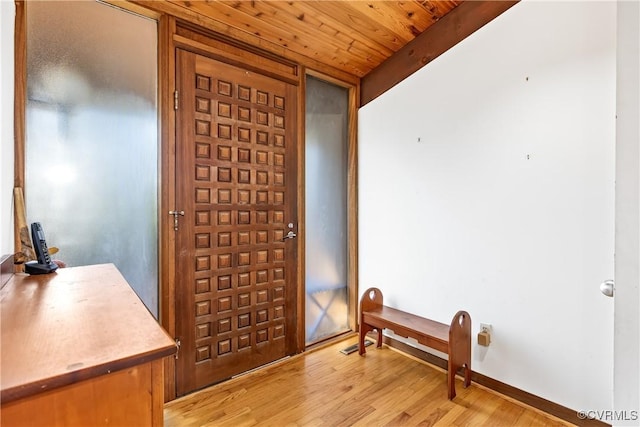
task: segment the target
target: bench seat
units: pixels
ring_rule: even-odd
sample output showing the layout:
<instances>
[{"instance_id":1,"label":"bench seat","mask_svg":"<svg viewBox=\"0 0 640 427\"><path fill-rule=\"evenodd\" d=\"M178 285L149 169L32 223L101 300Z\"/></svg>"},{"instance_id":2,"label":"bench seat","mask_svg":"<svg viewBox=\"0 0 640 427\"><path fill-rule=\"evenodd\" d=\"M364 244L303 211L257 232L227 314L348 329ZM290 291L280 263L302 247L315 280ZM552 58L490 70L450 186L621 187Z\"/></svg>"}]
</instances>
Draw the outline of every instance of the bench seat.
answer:
<instances>
[{"instance_id":1,"label":"bench seat","mask_svg":"<svg viewBox=\"0 0 640 427\"><path fill-rule=\"evenodd\" d=\"M449 325L409 313L384 305L381 291L376 288L370 288L364 293L360 303L360 321L359 354L363 355L367 352L364 343L365 337L368 332L377 331L378 336L377 343L378 348L382 346L382 329L391 329L398 336L415 339L421 344L439 351L448 354L448 397L451 401L455 396L455 375L461 367L464 372L464 387L469 386L471 379L471 320L469 314L465 311L458 311Z\"/></svg>"},{"instance_id":2,"label":"bench seat","mask_svg":"<svg viewBox=\"0 0 640 427\"><path fill-rule=\"evenodd\" d=\"M369 325L382 329L387 328L393 330L396 335L407 337L411 336L424 345L444 353L448 353L449 325L414 315L386 306L381 307L364 313L364 322Z\"/></svg>"}]
</instances>

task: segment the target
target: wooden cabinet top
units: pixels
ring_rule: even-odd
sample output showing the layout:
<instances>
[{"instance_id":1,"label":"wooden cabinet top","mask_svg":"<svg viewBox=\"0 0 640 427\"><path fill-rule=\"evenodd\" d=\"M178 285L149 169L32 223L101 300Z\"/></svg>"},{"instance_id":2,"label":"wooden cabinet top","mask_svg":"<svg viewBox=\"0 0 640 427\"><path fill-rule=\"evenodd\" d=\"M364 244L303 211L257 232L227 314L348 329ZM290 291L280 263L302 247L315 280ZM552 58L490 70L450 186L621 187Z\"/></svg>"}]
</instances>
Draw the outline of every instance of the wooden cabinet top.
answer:
<instances>
[{"instance_id":1,"label":"wooden cabinet top","mask_svg":"<svg viewBox=\"0 0 640 427\"><path fill-rule=\"evenodd\" d=\"M0 399L3 403L143 363L176 353L175 343L159 325L113 264L58 269L56 273L41 275L15 274L0 291L1 332L0 371Z\"/></svg>"}]
</instances>

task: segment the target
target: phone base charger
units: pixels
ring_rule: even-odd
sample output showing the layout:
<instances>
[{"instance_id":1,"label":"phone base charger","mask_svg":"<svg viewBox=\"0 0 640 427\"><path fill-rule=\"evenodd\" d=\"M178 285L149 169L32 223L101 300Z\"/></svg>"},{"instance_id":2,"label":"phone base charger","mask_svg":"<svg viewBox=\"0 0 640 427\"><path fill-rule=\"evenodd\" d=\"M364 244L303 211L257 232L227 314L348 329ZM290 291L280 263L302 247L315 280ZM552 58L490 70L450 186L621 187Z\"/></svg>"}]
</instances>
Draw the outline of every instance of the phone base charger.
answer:
<instances>
[{"instance_id":1,"label":"phone base charger","mask_svg":"<svg viewBox=\"0 0 640 427\"><path fill-rule=\"evenodd\" d=\"M58 265L54 263L46 264L42 264L35 261L30 261L25 263L25 272L31 275L46 274L51 273L58 269Z\"/></svg>"}]
</instances>

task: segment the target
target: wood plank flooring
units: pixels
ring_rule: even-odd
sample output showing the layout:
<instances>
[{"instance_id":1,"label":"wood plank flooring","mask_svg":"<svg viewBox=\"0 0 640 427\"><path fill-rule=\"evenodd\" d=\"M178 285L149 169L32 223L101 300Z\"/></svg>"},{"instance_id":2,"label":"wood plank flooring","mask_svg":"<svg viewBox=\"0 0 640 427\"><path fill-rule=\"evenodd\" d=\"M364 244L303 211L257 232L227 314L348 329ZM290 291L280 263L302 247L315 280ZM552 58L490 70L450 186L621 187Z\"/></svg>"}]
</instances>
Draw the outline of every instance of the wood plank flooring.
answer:
<instances>
[{"instance_id":1,"label":"wood plank flooring","mask_svg":"<svg viewBox=\"0 0 640 427\"><path fill-rule=\"evenodd\" d=\"M365 358L356 353L344 355L338 351L357 342L356 336L291 358L175 400L165 405L164 418L166 427L209 426L488 426L572 426L570 424L509 399L475 384L464 390L460 378L456 384L457 397L452 401L447 400L446 372L385 346L381 349L369 347Z\"/></svg>"}]
</instances>

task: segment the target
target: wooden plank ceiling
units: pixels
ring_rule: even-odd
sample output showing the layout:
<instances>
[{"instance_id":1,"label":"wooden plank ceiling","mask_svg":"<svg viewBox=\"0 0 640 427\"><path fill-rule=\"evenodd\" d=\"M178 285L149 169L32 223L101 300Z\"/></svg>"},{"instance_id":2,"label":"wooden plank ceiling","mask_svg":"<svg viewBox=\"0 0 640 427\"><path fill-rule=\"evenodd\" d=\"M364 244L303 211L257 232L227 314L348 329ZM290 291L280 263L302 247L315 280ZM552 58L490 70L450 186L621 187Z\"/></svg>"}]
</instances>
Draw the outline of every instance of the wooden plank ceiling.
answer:
<instances>
[{"instance_id":1,"label":"wooden plank ceiling","mask_svg":"<svg viewBox=\"0 0 640 427\"><path fill-rule=\"evenodd\" d=\"M281 0L251 1L244 0L230 1L167 0L177 10L183 9L184 13L196 14L208 21L218 23L218 29L224 28L226 33L240 39L259 41L258 45L274 53L280 50L293 52L359 78L363 77L459 5L463 0L440 0L436 1L420 0L396 1L364 0L338 1Z\"/></svg>"},{"instance_id":2,"label":"wooden plank ceiling","mask_svg":"<svg viewBox=\"0 0 640 427\"><path fill-rule=\"evenodd\" d=\"M359 106L365 105L425 65L516 4L520 0L411 0L399 1L377 0L241 0L228 1L207 0L126 0L161 13L165 13L207 29L224 37L292 61L323 74L351 84L361 83ZM104 0L115 4L122 0Z\"/></svg>"}]
</instances>

